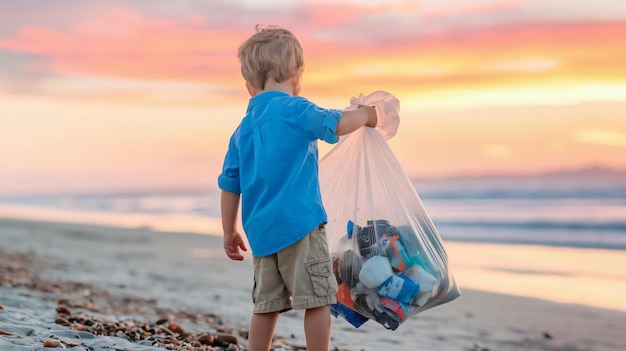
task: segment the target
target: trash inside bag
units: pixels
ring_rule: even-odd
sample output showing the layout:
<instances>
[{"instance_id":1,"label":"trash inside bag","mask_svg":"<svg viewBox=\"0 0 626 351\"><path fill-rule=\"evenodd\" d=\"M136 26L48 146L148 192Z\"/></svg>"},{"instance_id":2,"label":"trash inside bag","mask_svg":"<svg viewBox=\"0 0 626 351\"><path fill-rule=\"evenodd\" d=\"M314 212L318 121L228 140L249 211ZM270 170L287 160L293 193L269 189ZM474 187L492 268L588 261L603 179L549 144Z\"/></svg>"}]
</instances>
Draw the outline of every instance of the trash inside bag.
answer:
<instances>
[{"instance_id":1,"label":"trash inside bag","mask_svg":"<svg viewBox=\"0 0 626 351\"><path fill-rule=\"evenodd\" d=\"M326 231L333 263L333 271L339 285L336 304L331 306L332 315L345 319L356 328L371 319L393 331L410 317L433 307L449 302L461 295L448 266L448 261L441 237L425 209L417 192L388 145L380 128L364 128L341 137L339 143L320 160L320 185L324 204L328 217Z\"/></svg>"}]
</instances>

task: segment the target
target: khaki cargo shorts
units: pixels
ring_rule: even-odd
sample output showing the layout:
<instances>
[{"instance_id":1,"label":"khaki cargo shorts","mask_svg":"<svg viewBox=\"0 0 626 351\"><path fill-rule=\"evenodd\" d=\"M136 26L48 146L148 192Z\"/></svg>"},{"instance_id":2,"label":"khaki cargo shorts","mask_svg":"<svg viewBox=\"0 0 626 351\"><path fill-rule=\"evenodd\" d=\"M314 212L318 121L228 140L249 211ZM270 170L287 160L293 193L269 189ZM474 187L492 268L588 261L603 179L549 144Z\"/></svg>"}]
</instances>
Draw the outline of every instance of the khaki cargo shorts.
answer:
<instances>
[{"instance_id":1,"label":"khaki cargo shorts","mask_svg":"<svg viewBox=\"0 0 626 351\"><path fill-rule=\"evenodd\" d=\"M308 309L336 303L337 282L332 269L332 264L329 252L325 228L322 224L296 243L274 254L266 256L253 258L254 266L254 287L252 293L254 305L253 313L283 312L293 309Z\"/></svg>"}]
</instances>

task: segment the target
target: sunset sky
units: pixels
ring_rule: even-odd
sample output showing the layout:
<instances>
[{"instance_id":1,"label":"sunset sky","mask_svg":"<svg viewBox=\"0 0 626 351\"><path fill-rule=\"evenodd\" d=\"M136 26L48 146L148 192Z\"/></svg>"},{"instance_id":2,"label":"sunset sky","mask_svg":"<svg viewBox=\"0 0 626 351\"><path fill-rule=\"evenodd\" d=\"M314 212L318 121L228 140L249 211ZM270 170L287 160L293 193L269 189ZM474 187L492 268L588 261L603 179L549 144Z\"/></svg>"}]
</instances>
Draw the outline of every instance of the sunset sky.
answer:
<instances>
[{"instance_id":1,"label":"sunset sky","mask_svg":"<svg viewBox=\"0 0 626 351\"><path fill-rule=\"evenodd\" d=\"M179 0L84 0L50 1L0 1L0 194L51 192L78 192L165 188L215 188L230 135L243 116L248 101L236 54L238 46L253 33L255 24L276 24L291 30L300 40L306 56L302 95L325 107L342 108L348 105L351 96L386 89L401 101L400 129L389 144L410 177L438 177L459 175L531 173L598 166L626 170L626 0L451 0L395 1L359 0L285 1L225 0L221 1ZM323 155L331 147L319 144Z\"/></svg>"}]
</instances>

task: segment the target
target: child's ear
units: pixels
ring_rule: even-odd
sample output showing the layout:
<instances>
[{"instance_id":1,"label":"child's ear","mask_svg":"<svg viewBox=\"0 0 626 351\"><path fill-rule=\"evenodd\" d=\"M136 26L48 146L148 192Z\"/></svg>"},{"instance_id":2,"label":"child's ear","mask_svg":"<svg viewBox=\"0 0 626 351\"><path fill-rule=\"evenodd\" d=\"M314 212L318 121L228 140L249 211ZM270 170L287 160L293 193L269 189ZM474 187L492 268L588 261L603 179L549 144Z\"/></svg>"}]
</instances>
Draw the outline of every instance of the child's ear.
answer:
<instances>
[{"instance_id":1,"label":"child's ear","mask_svg":"<svg viewBox=\"0 0 626 351\"><path fill-rule=\"evenodd\" d=\"M294 87L295 88L301 81L303 71L302 69L298 69L296 72L291 78L292 87Z\"/></svg>"},{"instance_id":2,"label":"child's ear","mask_svg":"<svg viewBox=\"0 0 626 351\"><path fill-rule=\"evenodd\" d=\"M291 78L291 83L293 91L293 95L295 96L299 95L299 94L301 90L301 82L303 69L299 69Z\"/></svg>"},{"instance_id":3,"label":"child's ear","mask_svg":"<svg viewBox=\"0 0 626 351\"><path fill-rule=\"evenodd\" d=\"M251 86L251 85L247 80L246 82L246 88L250 95L252 97L256 96L257 92L255 88Z\"/></svg>"}]
</instances>

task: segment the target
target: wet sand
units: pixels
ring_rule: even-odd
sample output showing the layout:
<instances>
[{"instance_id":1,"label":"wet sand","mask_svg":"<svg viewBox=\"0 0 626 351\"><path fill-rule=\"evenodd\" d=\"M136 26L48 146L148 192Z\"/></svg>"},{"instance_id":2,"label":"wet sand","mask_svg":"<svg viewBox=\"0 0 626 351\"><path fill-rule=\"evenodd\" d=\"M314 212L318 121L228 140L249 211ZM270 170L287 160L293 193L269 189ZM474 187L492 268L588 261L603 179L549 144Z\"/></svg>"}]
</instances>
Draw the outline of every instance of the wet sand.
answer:
<instances>
[{"instance_id":1,"label":"wet sand","mask_svg":"<svg viewBox=\"0 0 626 351\"><path fill-rule=\"evenodd\" d=\"M143 229L130 229L72 224L0 219L0 350L40 350L47 340L52 343L57 340L66 348L78 350L157 350L165 348L195 350L246 350L247 325L252 307L250 295L252 269L249 257L242 262L232 262L225 258L220 237L187 233L164 233ZM371 320L357 330L342 319L334 319L331 349L354 351L435 349L448 350L626 350L623 332L626 328L626 313L617 310L467 289L463 284L469 277L458 275L462 295L457 300L424 312L406 321L395 331L390 331ZM301 311L291 311L280 316L274 350L297 350L304 345ZM455 243L451 251L457 257L464 252L463 244ZM468 244L465 251L475 254L479 247ZM489 247L485 246L484 257L489 256Z\"/></svg>"}]
</instances>

